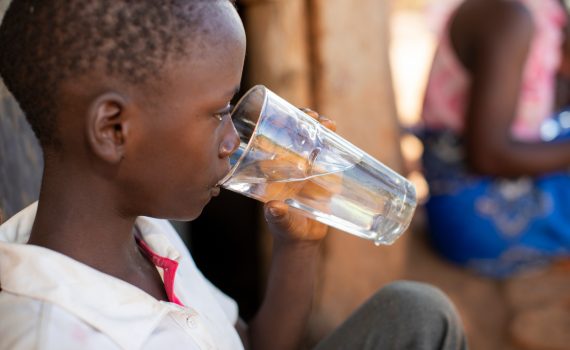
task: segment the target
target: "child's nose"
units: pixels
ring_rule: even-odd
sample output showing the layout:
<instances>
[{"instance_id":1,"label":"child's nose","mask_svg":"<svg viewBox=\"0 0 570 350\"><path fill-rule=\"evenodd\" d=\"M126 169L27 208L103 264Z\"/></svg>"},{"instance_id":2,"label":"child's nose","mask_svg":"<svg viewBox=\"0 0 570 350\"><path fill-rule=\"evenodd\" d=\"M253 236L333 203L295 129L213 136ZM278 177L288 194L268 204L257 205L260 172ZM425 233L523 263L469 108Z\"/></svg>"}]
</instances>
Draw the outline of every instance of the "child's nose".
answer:
<instances>
[{"instance_id":1,"label":"child's nose","mask_svg":"<svg viewBox=\"0 0 570 350\"><path fill-rule=\"evenodd\" d=\"M230 117L226 117L228 118L224 118L224 132L222 140L220 144L219 153L220 158L224 158L228 157L235 152L238 148L240 144L240 139L236 129Z\"/></svg>"}]
</instances>

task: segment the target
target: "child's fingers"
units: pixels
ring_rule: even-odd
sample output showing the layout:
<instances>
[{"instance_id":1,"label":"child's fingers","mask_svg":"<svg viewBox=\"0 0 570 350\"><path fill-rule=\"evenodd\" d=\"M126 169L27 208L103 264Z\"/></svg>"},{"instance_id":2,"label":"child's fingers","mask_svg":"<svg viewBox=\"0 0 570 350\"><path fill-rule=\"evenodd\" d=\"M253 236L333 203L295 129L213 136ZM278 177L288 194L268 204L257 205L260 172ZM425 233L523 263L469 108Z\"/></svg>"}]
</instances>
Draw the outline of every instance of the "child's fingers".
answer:
<instances>
[{"instance_id":1,"label":"child's fingers","mask_svg":"<svg viewBox=\"0 0 570 350\"><path fill-rule=\"evenodd\" d=\"M265 217L275 237L282 241L297 242L319 242L324 238L328 230L327 226L302 216L294 210L290 210L289 206L284 201L271 201L266 203L264 207Z\"/></svg>"},{"instance_id":2,"label":"child's fingers","mask_svg":"<svg viewBox=\"0 0 570 350\"><path fill-rule=\"evenodd\" d=\"M273 200L266 203L264 207L264 212L266 221L270 224L274 224L285 230L289 229L290 224L290 220L288 206L282 201Z\"/></svg>"},{"instance_id":3,"label":"child's fingers","mask_svg":"<svg viewBox=\"0 0 570 350\"><path fill-rule=\"evenodd\" d=\"M336 122L323 116L319 116L318 120L321 124L327 128L332 131L336 131L337 127L336 126Z\"/></svg>"},{"instance_id":4,"label":"child's fingers","mask_svg":"<svg viewBox=\"0 0 570 350\"><path fill-rule=\"evenodd\" d=\"M327 128L332 131L336 131L336 123L332 120L308 108L300 108L301 111L310 116L321 123L321 124Z\"/></svg>"},{"instance_id":5,"label":"child's fingers","mask_svg":"<svg viewBox=\"0 0 570 350\"><path fill-rule=\"evenodd\" d=\"M319 120L319 113L318 113L314 111L309 108L300 108L301 111L310 116L316 120Z\"/></svg>"}]
</instances>

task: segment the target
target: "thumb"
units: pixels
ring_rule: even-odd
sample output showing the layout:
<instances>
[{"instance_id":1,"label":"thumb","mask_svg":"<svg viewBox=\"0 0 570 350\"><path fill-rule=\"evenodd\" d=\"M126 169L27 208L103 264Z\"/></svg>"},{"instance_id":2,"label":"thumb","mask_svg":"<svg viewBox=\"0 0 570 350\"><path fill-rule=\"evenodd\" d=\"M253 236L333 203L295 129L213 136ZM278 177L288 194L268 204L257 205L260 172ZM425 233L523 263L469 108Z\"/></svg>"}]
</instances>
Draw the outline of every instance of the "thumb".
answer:
<instances>
[{"instance_id":1,"label":"thumb","mask_svg":"<svg viewBox=\"0 0 570 350\"><path fill-rule=\"evenodd\" d=\"M274 224L279 226L282 228L287 228L289 225L289 221L290 217L288 208L287 204L282 201L273 200L266 203L264 207L264 213L266 221L270 224Z\"/></svg>"}]
</instances>

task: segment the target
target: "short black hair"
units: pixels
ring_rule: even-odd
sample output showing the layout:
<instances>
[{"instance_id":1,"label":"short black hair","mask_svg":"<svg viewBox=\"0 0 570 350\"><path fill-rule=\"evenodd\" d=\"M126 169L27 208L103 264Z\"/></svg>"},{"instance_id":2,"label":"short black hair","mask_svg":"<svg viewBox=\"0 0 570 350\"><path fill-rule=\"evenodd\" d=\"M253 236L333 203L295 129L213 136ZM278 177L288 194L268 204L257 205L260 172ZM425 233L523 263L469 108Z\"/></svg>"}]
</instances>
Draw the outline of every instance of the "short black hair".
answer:
<instances>
[{"instance_id":1,"label":"short black hair","mask_svg":"<svg viewBox=\"0 0 570 350\"><path fill-rule=\"evenodd\" d=\"M214 29L208 23L206 7L217 0L12 0L0 28L0 73L6 85L18 102L43 147L57 145L58 141L55 132L57 109L57 93L62 81L87 74L96 69L109 76L129 84L141 84L158 77L162 68L169 60L184 58L190 55L189 40L197 40Z\"/></svg>"}]
</instances>

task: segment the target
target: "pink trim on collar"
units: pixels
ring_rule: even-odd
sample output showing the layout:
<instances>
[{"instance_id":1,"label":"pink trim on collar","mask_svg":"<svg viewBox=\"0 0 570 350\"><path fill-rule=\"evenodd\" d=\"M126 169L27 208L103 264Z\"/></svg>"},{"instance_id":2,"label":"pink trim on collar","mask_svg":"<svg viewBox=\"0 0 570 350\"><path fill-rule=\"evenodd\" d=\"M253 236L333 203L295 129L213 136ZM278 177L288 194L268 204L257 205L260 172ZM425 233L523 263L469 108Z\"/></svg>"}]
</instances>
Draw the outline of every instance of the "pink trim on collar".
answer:
<instances>
[{"instance_id":1,"label":"pink trim on collar","mask_svg":"<svg viewBox=\"0 0 570 350\"><path fill-rule=\"evenodd\" d=\"M165 257L160 256L153 251L144 240L136 236L135 237L136 241L139 246L144 254L151 260L154 265L163 269L163 280L166 293L169 301L179 305L184 306L180 300L176 296L174 292L174 281L176 273L178 266L178 262Z\"/></svg>"}]
</instances>

